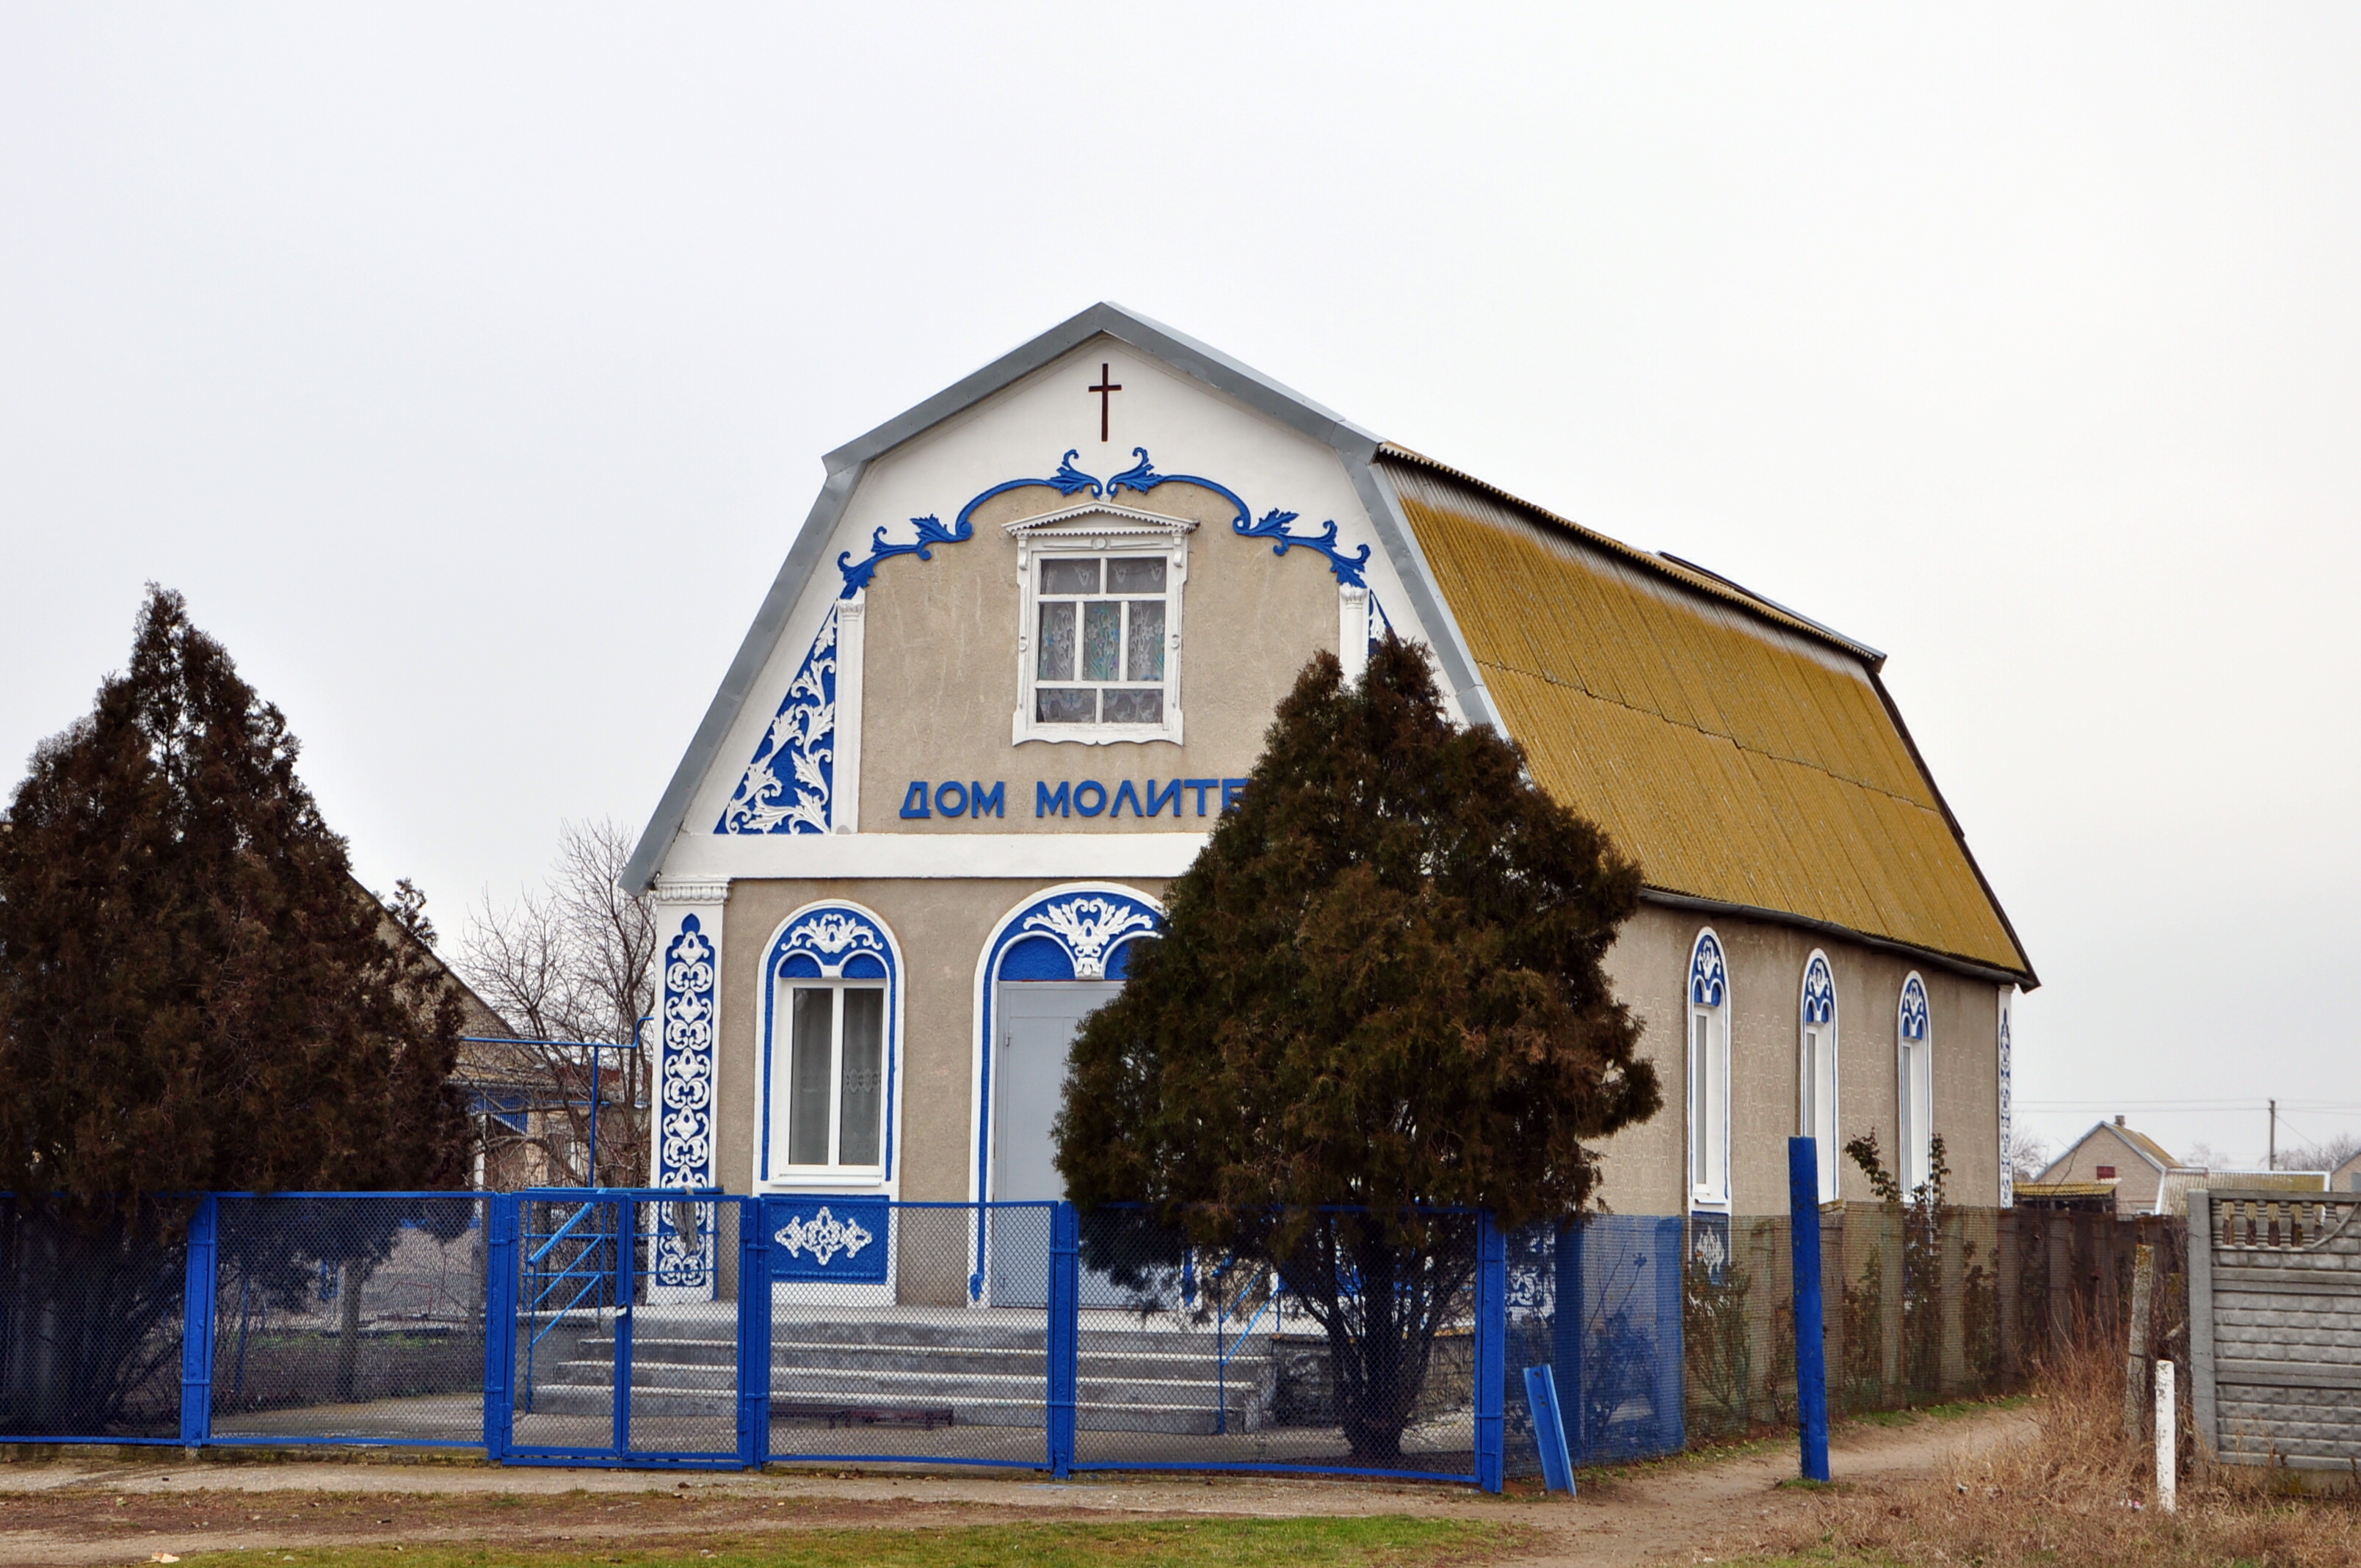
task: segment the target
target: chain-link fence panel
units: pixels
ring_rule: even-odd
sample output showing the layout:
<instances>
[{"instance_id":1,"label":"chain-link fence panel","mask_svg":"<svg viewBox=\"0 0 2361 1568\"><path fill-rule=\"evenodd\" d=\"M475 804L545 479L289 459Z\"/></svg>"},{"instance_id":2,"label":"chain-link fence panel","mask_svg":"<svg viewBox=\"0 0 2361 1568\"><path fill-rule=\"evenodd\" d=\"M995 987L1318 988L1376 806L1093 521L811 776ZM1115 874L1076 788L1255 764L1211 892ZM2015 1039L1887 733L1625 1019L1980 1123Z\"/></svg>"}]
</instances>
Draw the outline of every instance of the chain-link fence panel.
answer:
<instances>
[{"instance_id":1,"label":"chain-link fence panel","mask_svg":"<svg viewBox=\"0 0 2361 1568\"><path fill-rule=\"evenodd\" d=\"M1389 1217L1344 1211L1220 1226L1223 1245L1208 1245L1136 1210L1107 1208L1080 1216L1082 1273L1075 1461L1078 1467L1294 1468L1399 1473L1464 1479L1474 1475L1477 1217L1469 1213L1418 1213Z\"/></svg>"},{"instance_id":2,"label":"chain-link fence panel","mask_svg":"<svg viewBox=\"0 0 2361 1568\"><path fill-rule=\"evenodd\" d=\"M871 1199L773 1197L761 1208L771 1272L770 1459L785 1463L851 1459L1038 1466L1046 1464L1052 1203L930 1204Z\"/></svg>"},{"instance_id":3,"label":"chain-link fence panel","mask_svg":"<svg viewBox=\"0 0 2361 1568\"><path fill-rule=\"evenodd\" d=\"M487 1249L487 1201L475 1195L340 1194L322 1196L228 1197L219 1200L211 1430L216 1439L264 1442L347 1441L475 1445L482 1442Z\"/></svg>"},{"instance_id":4,"label":"chain-link fence panel","mask_svg":"<svg viewBox=\"0 0 2361 1568\"><path fill-rule=\"evenodd\" d=\"M126 1223L83 1227L11 1200L0 1199L0 1435L16 1439L137 1441L177 1440L180 1431L187 1264L187 1203L144 1205Z\"/></svg>"},{"instance_id":5,"label":"chain-link fence panel","mask_svg":"<svg viewBox=\"0 0 2361 1568\"><path fill-rule=\"evenodd\" d=\"M751 1210L751 1200L642 1200L631 1203L636 1285L631 1299L627 1451L635 1456L719 1457L733 1454L738 1445L741 1230Z\"/></svg>"},{"instance_id":6,"label":"chain-link fence panel","mask_svg":"<svg viewBox=\"0 0 2361 1568\"><path fill-rule=\"evenodd\" d=\"M617 1420L618 1338L620 1310L631 1300L632 1270L620 1200L609 1197L578 1198L533 1193L520 1200L511 1447L530 1454L594 1454L613 1450L624 1440Z\"/></svg>"},{"instance_id":7,"label":"chain-link fence panel","mask_svg":"<svg viewBox=\"0 0 2361 1568\"><path fill-rule=\"evenodd\" d=\"M1509 1237L1508 1344L1505 1368L1506 1464L1510 1475L1540 1474L1541 1461L1524 1374L1527 1367L1550 1366L1569 1455L1577 1466L1618 1463L1676 1453L1684 1444L1683 1269L1686 1226L1679 1218L1593 1213L1568 1226L1534 1226Z\"/></svg>"}]
</instances>

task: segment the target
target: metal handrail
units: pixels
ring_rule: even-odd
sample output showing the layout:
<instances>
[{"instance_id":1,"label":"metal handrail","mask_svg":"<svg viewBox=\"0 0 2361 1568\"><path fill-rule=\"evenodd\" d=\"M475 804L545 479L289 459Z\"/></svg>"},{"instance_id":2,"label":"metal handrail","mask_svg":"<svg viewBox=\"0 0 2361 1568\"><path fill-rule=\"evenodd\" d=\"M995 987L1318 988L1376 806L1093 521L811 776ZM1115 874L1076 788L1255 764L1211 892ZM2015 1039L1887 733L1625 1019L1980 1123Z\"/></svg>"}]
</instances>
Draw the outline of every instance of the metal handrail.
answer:
<instances>
[{"instance_id":1,"label":"metal handrail","mask_svg":"<svg viewBox=\"0 0 2361 1568\"><path fill-rule=\"evenodd\" d=\"M528 1265L538 1265L546 1255L577 1225L592 1215L598 1206L596 1202L583 1202L574 1217L557 1231L549 1234L544 1245L528 1258ZM603 1233L598 1239L604 1239Z\"/></svg>"}]
</instances>

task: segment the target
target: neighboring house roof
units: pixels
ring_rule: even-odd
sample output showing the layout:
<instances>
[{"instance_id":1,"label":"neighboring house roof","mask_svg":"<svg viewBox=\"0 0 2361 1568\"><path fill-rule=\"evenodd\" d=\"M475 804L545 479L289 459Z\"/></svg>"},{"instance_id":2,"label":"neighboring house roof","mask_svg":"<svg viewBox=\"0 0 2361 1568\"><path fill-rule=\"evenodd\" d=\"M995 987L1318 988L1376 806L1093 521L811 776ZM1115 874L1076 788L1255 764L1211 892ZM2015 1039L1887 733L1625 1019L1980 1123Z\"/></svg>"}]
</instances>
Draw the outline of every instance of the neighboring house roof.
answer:
<instances>
[{"instance_id":1,"label":"neighboring house roof","mask_svg":"<svg viewBox=\"0 0 2361 1568\"><path fill-rule=\"evenodd\" d=\"M2188 1193L2193 1190L2276 1191L2323 1191L2331 1187L2327 1173L2317 1171L2258 1170L2208 1170L2178 1168L2168 1173L2160 1186L2154 1212L2186 1216Z\"/></svg>"},{"instance_id":2,"label":"neighboring house roof","mask_svg":"<svg viewBox=\"0 0 2361 1568\"><path fill-rule=\"evenodd\" d=\"M1654 889L1818 922L2031 979L2030 966L1877 677L1878 652L1683 564L1639 552L1403 449L1388 445L1378 456L1506 729L1525 746L1534 778L1565 804L1605 828Z\"/></svg>"},{"instance_id":3,"label":"neighboring house roof","mask_svg":"<svg viewBox=\"0 0 2361 1568\"><path fill-rule=\"evenodd\" d=\"M1526 746L1536 779L1566 805L1598 822L1641 866L1654 900L1778 919L1898 947L1992 979L2037 985L2030 964L1877 676L1884 655L1699 568L1620 543L1376 436L1216 349L1120 307L1102 302L826 456L828 479L620 878L631 889L647 887L685 822L689 801L752 689L871 462L1103 334L1126 344L1336 451L1428 636L1442 676L1468 722L1494 723Z\"/></svg>"},{"instance_id":4,"label":"neighboring house roof","mask_svg":"<svg viewBox=\"0 0 2361 1568\"><path fill-rule=\"evenodd\" d=\"M2179 1160L2154 1140L2119 1123L2102 1120L2071 1144L2046 1167L2037 1179L2046 1179L2050 1172L2064 1168L2085 1145L2101 1135L2109 1135L2155 1168L2159 1176L2180 1166Z\"/></svg>"}]
</instances>

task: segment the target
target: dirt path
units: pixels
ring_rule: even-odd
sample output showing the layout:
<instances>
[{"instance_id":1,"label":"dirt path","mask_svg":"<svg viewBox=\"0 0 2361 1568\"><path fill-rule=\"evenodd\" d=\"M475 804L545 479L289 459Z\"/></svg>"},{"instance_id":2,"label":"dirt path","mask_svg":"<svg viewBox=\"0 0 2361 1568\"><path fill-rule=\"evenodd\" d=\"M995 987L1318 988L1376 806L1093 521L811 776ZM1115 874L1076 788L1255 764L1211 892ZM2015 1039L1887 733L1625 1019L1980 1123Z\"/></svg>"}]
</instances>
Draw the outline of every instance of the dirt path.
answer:
<instances>
[{"instance_id":1,"label":"dirt path","mask_svg":"<svg viewBox=\"0 0 2361 1568\"><path fill-rule=\"evenodd\" d=\"M1590 1478L1578 1499L1519 1492L1502 1499L1435 1485L1220 1477L1186 1480L1096 1476L1060 1485L1021 1476L893 1475L857 1472L668 1476L627 1471L496 1468L475 1464L306 1463L93 1463L74 1458L0 1467L0 1563L144 1563L153 1554L345 1542L492 1541L576 1549L818 1527L919 1526L1088 1518L1397 1514L1510 1520L1541 1532L1517 1564L1601 1568L1721 1557L1805 1515L1810 1499L1776 1483L1795 1474L1793 1445L1779 1443ZM1862 1483L1931 1472L1949 1454L1981 1449L2026 1429L2023 1414L1994 1411L1841 1431L1831 1453L1837 1478Z\"/></svg>"}]
</instances>

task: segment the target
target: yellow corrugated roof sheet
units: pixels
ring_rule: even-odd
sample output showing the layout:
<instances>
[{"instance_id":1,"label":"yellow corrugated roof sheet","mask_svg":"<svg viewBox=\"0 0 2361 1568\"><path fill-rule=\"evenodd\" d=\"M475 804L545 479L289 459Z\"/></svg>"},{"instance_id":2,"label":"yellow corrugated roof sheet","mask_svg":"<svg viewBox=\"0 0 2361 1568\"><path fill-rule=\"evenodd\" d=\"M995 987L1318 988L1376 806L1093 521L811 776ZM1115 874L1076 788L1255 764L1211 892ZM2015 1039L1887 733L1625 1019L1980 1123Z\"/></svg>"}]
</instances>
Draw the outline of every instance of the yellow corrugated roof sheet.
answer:
<instances>
[{"instance_id":1,"label":"yellow corrugated roof sheet","mask_svg":"<svg viewBox=\"0 0 2361 1568\"><path fill-rule=\"evenodd\" d=\"M1959 837L1874 675L1872 651L1721 581L1621 544L1403 450L1387 447L1379 459L1497 707L1543 788L1609 831L1655 889L1790 914L2031 978L2030 966Z\"/></svg>"}]
</instances>

